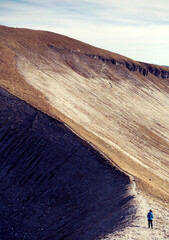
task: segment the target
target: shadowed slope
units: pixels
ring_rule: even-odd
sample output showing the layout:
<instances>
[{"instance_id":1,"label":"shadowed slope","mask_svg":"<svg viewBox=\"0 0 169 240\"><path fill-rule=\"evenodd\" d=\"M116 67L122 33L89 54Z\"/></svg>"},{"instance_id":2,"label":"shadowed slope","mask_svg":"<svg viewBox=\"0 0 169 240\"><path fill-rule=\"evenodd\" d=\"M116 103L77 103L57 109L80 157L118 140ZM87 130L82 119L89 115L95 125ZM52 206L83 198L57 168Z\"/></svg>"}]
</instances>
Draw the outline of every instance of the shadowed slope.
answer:
<instances>
[{"instance_id":1,"label":"shadowed slope","mask_svg":"<svg viewBox=\"0 0 169 240\"><path fill-rule=\"evenodd\" d=\"M76 136L61 123L42 113L15 97L0 89L0 167L0 235L3 240L16 239L14 240L29 239L53 240L66 239L77 240L96 239L111 232L129 224L132 213L135 214L135 208L133 205L132 195L129 195L127 188L131 187L127 176L110 166L103 157L82 140Z\"/></svg>"}]
</instances>

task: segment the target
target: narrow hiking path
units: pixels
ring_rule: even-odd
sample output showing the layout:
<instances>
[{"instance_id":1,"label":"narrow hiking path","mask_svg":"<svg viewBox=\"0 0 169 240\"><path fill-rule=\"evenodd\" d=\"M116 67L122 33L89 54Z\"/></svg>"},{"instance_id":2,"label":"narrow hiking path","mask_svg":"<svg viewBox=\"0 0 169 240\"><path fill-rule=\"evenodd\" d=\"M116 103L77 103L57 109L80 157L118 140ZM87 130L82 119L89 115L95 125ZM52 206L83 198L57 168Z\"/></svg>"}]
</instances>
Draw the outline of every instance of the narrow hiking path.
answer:
<instances>
[{"instance_id":1,"label":"narrow hiking path","mask_svg":"<svg viewBox=\"0 0 169 240\"><path fill-rule=\"evenodd\" d=\"M139 194L137 198L138 202L138 210L136 215L133 221L132 225L129 226L125 228L125 227L120 231L109 235L106 239L113 240L141 240L145 239L154 240L165 240L169 239L169 215L167 207L163 207L160 205L154 202L150 201L149 203L140 195ZM152 206L153 208L154 219L153 222L153 229L149 229L148 227L147 218L147 213Z\"/></svg>"}]
</instances>

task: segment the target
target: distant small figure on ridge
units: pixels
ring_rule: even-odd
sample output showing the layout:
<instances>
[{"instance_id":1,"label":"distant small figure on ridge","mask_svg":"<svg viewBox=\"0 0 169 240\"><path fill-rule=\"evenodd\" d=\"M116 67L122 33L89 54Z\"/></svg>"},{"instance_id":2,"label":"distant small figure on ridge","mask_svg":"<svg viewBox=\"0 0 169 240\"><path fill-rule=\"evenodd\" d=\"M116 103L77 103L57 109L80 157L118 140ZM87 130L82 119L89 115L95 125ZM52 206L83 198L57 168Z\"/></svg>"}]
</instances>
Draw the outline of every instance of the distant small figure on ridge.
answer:
<instances>
[{"instance_id":1,"label":"distant small figure on ridge","mask_svg":"<svg viewBox=\"0 0 169 240\"><path fill-rule=\"evenodd\" d=\"M148 228L150 228L150 225L152 229L153 227L153 213L151 209L147 215L148 221Z\"/></svg>"}]
</instances>

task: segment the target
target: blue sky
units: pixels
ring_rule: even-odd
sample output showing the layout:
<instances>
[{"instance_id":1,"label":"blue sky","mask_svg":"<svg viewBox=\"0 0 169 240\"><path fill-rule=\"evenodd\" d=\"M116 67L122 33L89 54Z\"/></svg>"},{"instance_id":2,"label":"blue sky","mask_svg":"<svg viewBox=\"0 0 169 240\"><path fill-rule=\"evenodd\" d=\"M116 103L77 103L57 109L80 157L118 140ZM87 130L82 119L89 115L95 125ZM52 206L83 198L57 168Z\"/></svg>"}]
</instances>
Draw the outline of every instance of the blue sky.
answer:
<instances>
[{"instance_id":1,"label":"blue sky","mask_svg":"<svg viewBox=\"0 0 169 240\"><path fill-rule=\"evenodd\" d=\"M39 29L51 31L66 35L101 48L103 48L118 53L139 61L164 65L169 65L169 0L144 0L140 1L132 0L59 0L0 0L0 24L13 27L21 27L35 29Z\"/></svg>"}]
</instances>

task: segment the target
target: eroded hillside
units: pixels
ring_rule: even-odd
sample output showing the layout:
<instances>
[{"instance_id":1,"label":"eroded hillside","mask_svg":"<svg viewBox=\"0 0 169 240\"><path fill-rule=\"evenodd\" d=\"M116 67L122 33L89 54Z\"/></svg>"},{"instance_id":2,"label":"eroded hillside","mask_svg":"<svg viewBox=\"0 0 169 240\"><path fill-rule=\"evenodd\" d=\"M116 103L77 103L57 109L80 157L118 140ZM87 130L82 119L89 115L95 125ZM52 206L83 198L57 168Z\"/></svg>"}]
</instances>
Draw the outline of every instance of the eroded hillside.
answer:
<instances>
[{"instance_id":1,"label":"eroded hillside","mask_svg":"<svg viewBox=\"0 0 169 240\"><path fill-rule=\"evenodd\" d=\"M169 138L169 86L169 68L133 61L133 60L86 44L57 34L48 32L9 28L0 26L1 66L0 86L49 115L59 119L68 125L78 134L83 138L92 144L110 158L113 164L134 176L138 190L148 198L153 198L166 205L169 203Z\"/></svg>"}]
</instances>

